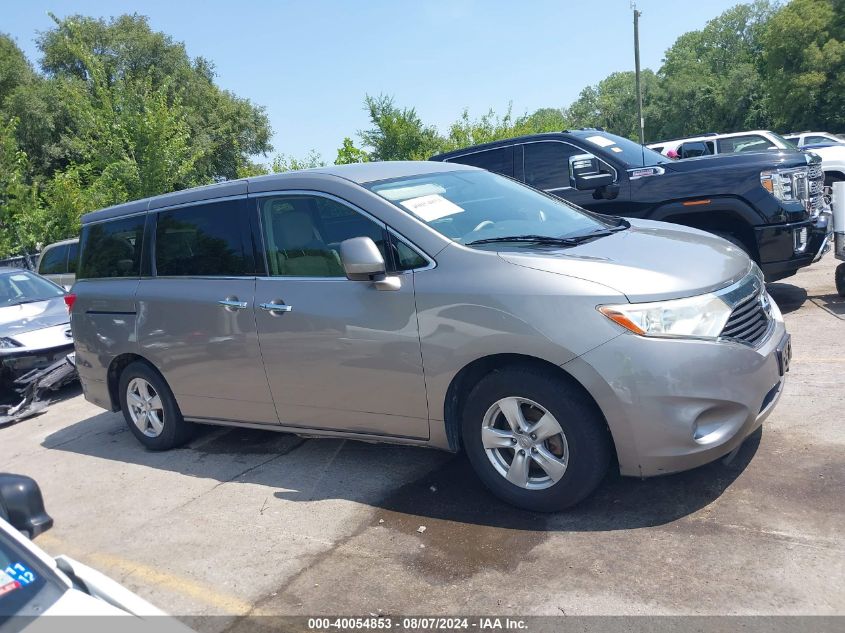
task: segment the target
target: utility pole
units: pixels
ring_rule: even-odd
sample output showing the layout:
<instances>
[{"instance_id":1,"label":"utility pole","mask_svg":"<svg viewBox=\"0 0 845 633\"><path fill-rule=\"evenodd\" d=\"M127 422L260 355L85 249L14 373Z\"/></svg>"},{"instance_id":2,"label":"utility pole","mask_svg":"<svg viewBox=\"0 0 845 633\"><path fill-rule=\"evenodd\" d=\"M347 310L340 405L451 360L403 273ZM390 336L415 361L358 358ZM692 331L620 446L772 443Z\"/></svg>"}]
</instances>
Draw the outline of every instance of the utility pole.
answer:
<instances>
[{"instance_id":1,"label":"utility pole","mask_svg":"<svg viewBox=\"0 0 845 633\"><path fill-rule=\"evenodd\" d=\"M639 37L639 17L643 14L637 10L635 2L632 0L630 6L633 11L634 25L634 41L635 63L636 90L637 96L637 108L639 137L640 143L644 145L644 122L642 110L642 95L640 77Z\"/></svg>"}]
</instances>

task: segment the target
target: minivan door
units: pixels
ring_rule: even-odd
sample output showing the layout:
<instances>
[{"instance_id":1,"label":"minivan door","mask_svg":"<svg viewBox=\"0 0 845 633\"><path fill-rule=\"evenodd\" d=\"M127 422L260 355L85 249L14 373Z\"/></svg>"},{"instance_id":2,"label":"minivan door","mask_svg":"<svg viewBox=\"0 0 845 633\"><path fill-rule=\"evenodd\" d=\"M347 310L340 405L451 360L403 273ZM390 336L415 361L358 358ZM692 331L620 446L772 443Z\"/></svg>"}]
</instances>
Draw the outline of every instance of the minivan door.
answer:
<instances>
[{"instance_id":1,"label":"minivan door","mask_svg":"<svg viewBox=\"0 0 845 633\"><path fill-rule=\"evenodd\" d=\"M254 298L256 278L255 256L251 238L251 225L246 198L241 198L175 207L153 212L155 221L152 276L142 277L136 295L138 310L137 330L140 353L160 371L170 387L184 416L192 419L274 424L278 422L260 354L255 318Z\"/></svg>"},{"instance_id":2,"label":"minivan door","mask_svg":"<svg viewBox=\"0 0 845 633\"><path fill-rule=\"evenodd\" d=\"M347 280L339 257L340 242L353 237L370 237L386 255L388 233L384 226L338 199L324 195L286 193L256 197L261 219L269 276L257 280L255 304L260 344L268 379L281 424L288 426L424 439L429 437L428 414L413 285L413 273L402 274L400 289L379 291L371 282Z\"/></svg>"}]
</instances>

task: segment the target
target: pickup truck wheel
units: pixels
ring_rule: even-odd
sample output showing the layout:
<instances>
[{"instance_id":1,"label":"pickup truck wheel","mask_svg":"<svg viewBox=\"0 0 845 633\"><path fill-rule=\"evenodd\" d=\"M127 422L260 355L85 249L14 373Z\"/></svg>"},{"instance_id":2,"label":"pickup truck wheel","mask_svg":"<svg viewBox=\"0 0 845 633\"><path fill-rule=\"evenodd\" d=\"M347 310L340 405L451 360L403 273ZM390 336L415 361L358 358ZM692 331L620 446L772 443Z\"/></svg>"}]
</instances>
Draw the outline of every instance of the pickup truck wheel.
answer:
<instances>
[{"instance_id":1,"label":"pickup truck wheel","mask_svg":"<svg viewBox=\"0 0 845 633\"><path fill-rule=\"evenodd\" d=\"M148 449L156 451L167 450L181 445L191 437L194 426L184 420L170 388L161 376L144 362L133 362L126 367L121 374L119 384L120 404L128 427L139 441Z\"/></svg>"},{"instance_id":2,"label":"pickup truck wheel","mask_svg":"<svg viewBox=\"0 0 845 633\"><path fill-rule=\"evenodd\" d=\"M496 371L481 379L469 394L463 413L462 436L468 457L480 479L496 496L513 505L533 511L554 512L573 506L594 491L606 473L611 455L609 438L604 420L588 397L574 386L547 372L532 368L513 367Z\"/></svg>"},{"instance_id":3,"label":"pickup truck wheel","mask_svg":"<svg viewBox=\"0 0 845 633\"><path fill-rule=\"evenodd\" d=\"M835 271L835 280L837 292L840 296L845 297L845 263L843 263L838 265Z\"/></svg>"}]
</instances>

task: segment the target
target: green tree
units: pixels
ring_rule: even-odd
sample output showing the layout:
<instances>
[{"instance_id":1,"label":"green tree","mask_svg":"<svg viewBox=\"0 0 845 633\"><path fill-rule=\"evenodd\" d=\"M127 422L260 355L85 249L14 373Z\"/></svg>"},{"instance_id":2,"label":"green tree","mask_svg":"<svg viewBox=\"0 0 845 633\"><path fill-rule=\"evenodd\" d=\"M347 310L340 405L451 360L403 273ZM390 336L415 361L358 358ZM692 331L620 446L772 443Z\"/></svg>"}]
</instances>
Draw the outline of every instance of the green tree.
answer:
<instances>
[{"instance_id":1,"label":"green tree","mask_svg":"<svg viewBox=\"0 0 845 633\"><path fill-rule=\"evenodd\" d=\"M376 161L397 160L424 160L439 151L443 145L443 140L433 126L424 125L414 108L401 109L394 104L393 98L385 95L374 97L367 95L364 101L373 127L359 133L364 145L371 148L370 155L371 159Z\"/></svg>"},{"instance_id":2,"label":"green tree","mask_svg":"<svg viewBox=\"0 0 845 633\"><path fill-rule=\"evenodd\" d=\"M765 83L760 72L760 60L763 53L762 34L773 11L771 4L765 0L758 0L750 4L737 5L708 22L702 30L684 34L668 49L658 74L660 89L646 122L652 132L646 137L675 137L711 131L730 132L771 126L771 120L766 107Z\"/></svg>"},{"instance_id":3,"label":"green tree","mask_svg":"<svg viewBox=\"0 0 845 633\"><path fill-rule=\"evenodd\" d=\"M305 158L299 159L290 155L280 154L273 159L271 166L272 173L280 173L284 172L325 166L325 163L319 153L312 149Z\"/></svg>"},{"instance_id":4,"label":"green tree","mask_svg":"<svg viewBox=\"0 0 845 633\"><path fill-rule=\"evenodd\" d=\"M792 0L773 15L768 23L763 36L763 64L769 97L769 106L777 126L786 131L802 129L827 129L838 131L845 129L845 0Z\"/></svg>"},{"instance_id":5,"label":"green tree","mask_svg":"<svg viewBox=\"0 0 845 633\"><path fill-rule=\"evenodd\" d=\"M350 164L368 162L370 158L367 152L355 146L353 141L350 137L345 137L341 146L338 150L335 165Z\"/></svg>"},{"instance_id":6,"label":"green tree","mask_svg":"<svg viewBox=\"0 0 845 633\"><path fill-rule=\"evenodd\" d=\"M636 140L640 137L637 116L637 103L635 73L631 71L613 73L594 86L589 86L581 91L578 99L566 111L572 127L600 127L610 132ZM643 107L648 133L653 121L651 105L659 89L657 77L651 70L646 69L641 72L641 86L643 94Z\"/></svg>"},{"instance_id":7,"label":"green tree","mask_svg":"<svg viewBox=\"0 0 845 633\"><path fill-rule=\"evenodd\" d=\"M204 182L237 177L239 168L249 163L251 156L269 153L271 129L264 109L215 86L213 65L206 58L189 58L183 45L165 34L152 31L145 16L125 15L108 21L81 16L55 20L57 26L40 35L38 43L42 56L43 79L17 89L9 99L7 111L23 121L18 131L28 136L20 141L37 168L47 176L81 161L77 139L90 137L91 118L86 99L97 99L92 90L92 68L98 68L102 76L97 80L109 89L123 82L131 86L148 82L149 92L164 95L168 105L182 107L190 145L198 151L190 181Z\"/></svg>"},{"instance_id":8,"label":"green tree","mask_svg":"<svg viewBox=\"0 0 845 633\"><path fill-rule=\"evenodd\" d=\"M20 86L35 80L35 74L24 54L12 39L7 35L0 33L0 106L1 108L6 98Z\"/></svg>"},{"instance_id":9,"label":"green tree","mask_svg":"<svg viewBox=\"0 0 845 633\"><path fill-rule=\"evenodd\" d=\"M23 245L19 229L20 219L26 216L38 202L37 190L27 183L29 164L27 156L19 147L16 139L15 132L18 123L16 119L0 120L0 258L19 251Z\"/></svg>"}]
</instances>

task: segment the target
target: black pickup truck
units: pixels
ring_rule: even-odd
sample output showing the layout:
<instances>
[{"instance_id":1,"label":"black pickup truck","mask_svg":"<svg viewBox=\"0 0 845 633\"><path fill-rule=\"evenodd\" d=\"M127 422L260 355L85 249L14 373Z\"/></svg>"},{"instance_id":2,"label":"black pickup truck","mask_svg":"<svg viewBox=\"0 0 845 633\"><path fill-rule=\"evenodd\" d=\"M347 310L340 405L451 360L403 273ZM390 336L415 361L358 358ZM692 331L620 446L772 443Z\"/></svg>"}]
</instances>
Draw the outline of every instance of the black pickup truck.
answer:
<instances>
[{"instance_id":1,"label":"black pickup truck","mask_svg":"<svg viewBox=\"0 0 845 633\"><path fill-rule=\"evenodd\" d=\"M595 128L524 136L470 147L434 156L430 160L456 162L481 167L513 178L581 206L600 213L673 222L715 233L744 249L762 268L768 282L782 279L817 260L829 246L829 217L824 199L821 159L814 154L791 150L711 156L675 161L628 139Z\"/></svg>"}]
</instances>

